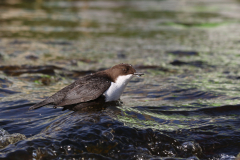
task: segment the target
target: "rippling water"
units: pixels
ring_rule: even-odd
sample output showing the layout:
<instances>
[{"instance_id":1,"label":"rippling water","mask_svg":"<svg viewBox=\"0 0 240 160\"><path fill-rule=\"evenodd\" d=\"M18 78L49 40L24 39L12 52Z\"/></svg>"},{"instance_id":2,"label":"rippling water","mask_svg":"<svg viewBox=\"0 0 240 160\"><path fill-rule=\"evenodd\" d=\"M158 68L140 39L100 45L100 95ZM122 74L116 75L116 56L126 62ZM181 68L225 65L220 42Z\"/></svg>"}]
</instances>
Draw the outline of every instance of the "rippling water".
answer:
<instances>
[{"instance_id":1,"label":"rippling water","mask_svg":"<svg viewBox=\"0 0 240 160\"><path fill-rule=\"evenodd\" d=\"M240 117L239 58L240 38L240 5L239 1L204 1L200 0L192 1L157 0L139 1L134 0L126 1L44 1L12 0L0 2L0 131L0 159L14 160L19 159L107 159L213 159L231 160L236 158L240 151ZM124 104L118 106L111 105L103 109L73 112L69 110L62 111L62 108L53 109L51 105L32 111L28 111L29 107L54 93L75 80L79 77L123 62L132 64L140 72L145 72L144 76L132 79L121 98Z\"/></svg>"}]
</instances>

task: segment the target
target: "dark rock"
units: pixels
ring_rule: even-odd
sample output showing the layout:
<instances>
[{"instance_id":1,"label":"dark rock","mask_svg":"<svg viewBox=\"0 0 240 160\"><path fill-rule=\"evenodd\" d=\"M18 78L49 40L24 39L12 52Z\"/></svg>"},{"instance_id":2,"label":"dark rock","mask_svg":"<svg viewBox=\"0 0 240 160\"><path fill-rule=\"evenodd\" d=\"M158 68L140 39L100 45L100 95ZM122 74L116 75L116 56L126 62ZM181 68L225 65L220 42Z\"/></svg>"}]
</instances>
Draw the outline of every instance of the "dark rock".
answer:
<instances>
[{"instance_id":1,"label":"dark rock","mask_svg":"<svg viewBox=\"0 0 240 160\"><path fill-rule=\"evenodd\" d=\"M27 59L32 60L34 61L38 59L40 57L38 57L34 55L29 55L24 57Z\"/></svg>"},{"instance_id":2,"label":"dark rock","mask_svg":"<svg viewBox=\"0 0 240 160\"><path fill-rule=\"evenodd\" d=\"M184 51L179 50L175 51L166 51L166 53L175 55L180 56L197 56L200 54L198 52L194 51Z\"/></svg>"},{"instance_id":3,"label":"dark rock","mask_svg":"<svg viewBox=\"0 0 240 160\"><path fill-rule=\"evenodd\" d=\"M6 131L5 130L0 128L0 148L3 148L10 144L12 144L24 139L26 139L26 136L22 134L17 133L11 134L10 134Z\"/></svg>"},{"instance_id":4,"label":"dark rock","mask_svg":"<svg viewBox=\"0 0 240 160\"><path fill-rule=\"evenodd\" d=\"M127 57L125 53L125 51L121 50L117 52L117 58L122 59L126 59Z\"/></svg>"}]
</instances>

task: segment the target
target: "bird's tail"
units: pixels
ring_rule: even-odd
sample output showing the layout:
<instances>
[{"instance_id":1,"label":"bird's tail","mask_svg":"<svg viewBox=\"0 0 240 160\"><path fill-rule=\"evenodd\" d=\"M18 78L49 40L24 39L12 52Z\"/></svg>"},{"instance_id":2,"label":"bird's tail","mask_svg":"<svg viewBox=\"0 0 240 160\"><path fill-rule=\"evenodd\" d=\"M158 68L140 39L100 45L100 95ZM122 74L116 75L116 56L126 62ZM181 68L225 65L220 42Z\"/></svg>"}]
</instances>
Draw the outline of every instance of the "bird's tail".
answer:
<instances>
[{"instance_id":1,"label":"bird's tail","mask_svg":"<svg viewBox=\"0 0 240 160\"><path fill-rule=\"evenodd\" d=\"M45 100L43 101L42 101L38 103L37 103L29 108L29 110L33 110L44 106L48 104L49 104L49 102Z\"/></svg>"}]
</instances>

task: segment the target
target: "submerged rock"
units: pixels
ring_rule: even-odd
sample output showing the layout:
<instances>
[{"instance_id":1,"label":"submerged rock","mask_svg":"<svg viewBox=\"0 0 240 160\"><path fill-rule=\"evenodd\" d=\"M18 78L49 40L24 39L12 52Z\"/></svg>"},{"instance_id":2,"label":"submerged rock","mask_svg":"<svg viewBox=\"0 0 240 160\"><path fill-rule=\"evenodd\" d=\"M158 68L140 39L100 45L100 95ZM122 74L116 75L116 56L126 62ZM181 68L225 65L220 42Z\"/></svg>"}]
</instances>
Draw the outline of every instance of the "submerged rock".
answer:
<instances>
[{"instance_id":1,"label":"submerged rock","mask_svg":"<svg viewBox=\"0 0 240 160\"><path fill-rule=\"evenodd\" d=\"M175 55L180 56L197 56L200 54L198 52L194 51L185 51L178 50L174 51L166 51L166 53Z\"/></svg>"},{"instance_id":2,"label":"submerged rock","mask_svg":"<svg viewBox=\"0 0 240 160\"><path fill-rule=\"evenodd\" d=\"M112 119L106 115L108 113L103 111L88 113L90 112L82 112L78 111L68 115L67 117L57 120L40 133L26 140L21 141L14 146L10 146L4 149L8 150L8 154L17 155L16 150L21 150L24 145L29 155L36 159L71 159L75 158L82 159L80 158L111 159L152 159L150 158L163 159L170 157L173 159L179 159L193 157L188 159L198 159L202 153L201 147L197 144L192 142L183 143L167 135L162 133L158 130L131 128L118 121ZM43 138L47 136L47 139ZM110 109L110 113L112 113ZM8 158L7 154L6 158Z\"/></svg>"},{"instance_id":3,"label":"submerged rock","mask_svg":"<svg viewBox=\"0 0 240 160\"><path fill-rule=\"evenodd\" d=\"M3 148L10 144L12 144L24 139L26 139L26 136L22 134L18 133L10 134L5 130L1 128L0 129L0 148Z\"/></svg>"},{"instance_id":4,"label":"submerged rock","mask_svg":"<svg viewBox=\"0 0 240 160\"><path fill-rule=\"evenodd\" d=\"M207 66L205 67L210 67L208 64L202 61L193 61L187 62L179 60L175 60L169 63L172 65L177 66L188 65L203 68L201 67Z\"/></svg>"}]
</instances>

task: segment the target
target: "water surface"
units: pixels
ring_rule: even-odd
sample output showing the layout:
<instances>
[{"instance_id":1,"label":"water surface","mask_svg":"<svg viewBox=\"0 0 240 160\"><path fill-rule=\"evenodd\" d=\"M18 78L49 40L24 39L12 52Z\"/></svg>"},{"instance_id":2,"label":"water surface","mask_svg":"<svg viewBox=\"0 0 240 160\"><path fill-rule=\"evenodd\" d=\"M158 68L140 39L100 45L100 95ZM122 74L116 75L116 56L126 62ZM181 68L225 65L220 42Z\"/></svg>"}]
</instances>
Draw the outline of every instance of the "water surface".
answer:
<instances>
[{"instance_id":1,"label":"water surface","mask_svg":"<svg viewBox=\"0 0 240 160\"><path fill-rule=\"evenodd\" d=\"M78 159L82 158L109 159L165 159L169 157L176 159L235 159L239 153L240 143L239 117L240 113L239 63L240 35L240 4L238 0L220 1L184 0L186 1L164 0L92 1L62 1L56 0L50 1L38 0L34 1L22 0L0 1L0 125L0 159ZM76 112L59 108L53 109L51 105L32 111L27 111L30 106L46 98L75 80L79 77L123 62L132 64L140 72L145 72L144 76L132 79L121 98L124 103L120 106L110 106L101 110L80 111Z\"/></svg>"}]
</instances>

